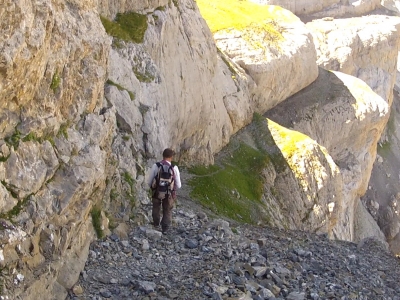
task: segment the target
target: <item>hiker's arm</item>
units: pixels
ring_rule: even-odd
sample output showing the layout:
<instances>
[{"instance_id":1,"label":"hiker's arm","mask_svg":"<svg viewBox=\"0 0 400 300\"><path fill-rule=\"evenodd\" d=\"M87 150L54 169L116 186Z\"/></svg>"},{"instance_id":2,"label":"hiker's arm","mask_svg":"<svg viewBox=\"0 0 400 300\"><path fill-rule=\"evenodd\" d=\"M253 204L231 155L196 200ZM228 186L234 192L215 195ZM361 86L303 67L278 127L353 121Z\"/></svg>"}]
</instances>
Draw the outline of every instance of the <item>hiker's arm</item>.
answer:
<instances>
[{"instance_id":1,"label":"hiker's arm","mask_svg":"<svg viewBox=\"0 0 400 300\"><path fill-rule=\"evenodd\" d=\"M157 166L158 165L154 164L151 169L149 173L148 179L147 180L147 184L150 189L154 178L157 174Z\"/></svg>"},{"instance_id":2,"label":"hiker's arm","mask_svg":"<svg viewBox=\"0 0 400 300\"><path fill-rule=\"evenodd\" d=\"M181 188L181 183L180 174L179 170L177 166L174 166L175 183L175 188L177 189Z\"/></svg>"}]
</instances>

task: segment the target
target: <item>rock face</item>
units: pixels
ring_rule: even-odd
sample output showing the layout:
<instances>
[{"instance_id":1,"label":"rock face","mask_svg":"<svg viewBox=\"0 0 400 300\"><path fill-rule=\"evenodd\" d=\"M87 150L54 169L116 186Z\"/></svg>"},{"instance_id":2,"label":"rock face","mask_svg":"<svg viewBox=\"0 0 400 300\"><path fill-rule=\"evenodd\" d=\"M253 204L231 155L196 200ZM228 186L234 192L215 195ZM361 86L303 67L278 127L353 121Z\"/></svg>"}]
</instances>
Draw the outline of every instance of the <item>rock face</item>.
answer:
<instances>
[{"instance_id":1,"label":"rock face","mask_svg":"<svg viewBox=\"0 0 400 300\"><path fill-rule=\"evenodd\" d=\"M163 1L72 2L55 4L50 2L30 3L10 1L0 8L1 24L0 94L4 102L0 109L0 217L2 221L1 238L2 294L29 300L49 295L62 299L72 286L84 264L94 232L107 231L106 210L112 222L119 222L132 216L138 223L145 222L139 214L135 215L135 209L150 202L143 184L146 169L166 146L173 147L179 152L179 160L189 162L212 163L214 154L227 144L231 135L250 122L254 111L263 112L269 107L309 84L316 75L315 52L313 44L301 23L295 23L302 33L301 38L288 53L283 53L287 62L292 54L298 60L293 64L302 74L312 70L311 75L276 94L268 96L269 104L264 105L261 100L253 101L250 95L255 93L254 80L224 54L217 51L211 35L194 2L188 0L177 2ZM114 39L114 45L101 24L100 16L111 19L118 13L133 10L146 14L147 29L142 43L136 44ZM269 69L288 78L291 70L282 71L282 65L276 63ZM263 93L262 76L253 74L260 86L256 90L258 98ZM298 51L306 55L311 65L302 64ZM296 35L299 29L285 28L288 34ZM260 61L266 69L267 61L263 56Z\"/></svg>"},{"instance_id":2,"label":"rock face","mask_svg":"<svg viewBox=\"0 0 400 300\"><path fill-rule=\"evenodd\" d=\"M306 24L307 28L311 31L316 46L318 58L317 62L319 66L328 70L334 70L349 74L361 79L365 82L377 93L385 99L391 104L393 97L393 89L396 78L397 60L400 38L398 33L400 28L400 17L376 16L364 16L366 17L334 20L316 20Z\"/></svg>"},{"instance_id":3,"label":"rock face","mask_svg":"<svg viewBox=\"0 0 400 300\"><path fill-rule=\"evenodd\" d=\"M115 116L106 109L99 115L102 104L110 41L94 8L94 2L56 4L49 1L30 3L23 1L6 1L0 8L1 25L0 56L0 95L3 100L0 110L1 161L0 165L1 195L1 249L0 264L3 269L1 281L2 293L12 298L37 299L53 295L58 299L64 299L68 288L72 286L84 265L93 233L90 215L91 207L100 199L105 186L111 138L115 128Z\"/></svg>"},{"instance_id":4,"label":"rock face","mask_svg":"<svg viewBox=\"0 0 400 300\"><path fill-rule=\"evenodd\" d=\"M399 224L398 204L399 194L398 179L399 181L398 167L400 160L397 149L400 147L400 141L398 117L400 99L397 91L395 89L394 96L394 100L392 105L391 114L387 127L385 137L378 145L378 154L372 172L371 177L366 194L362 198L363 204L367 207L369 212L380 226L385 234L388 242L393 253L400 253L400 246Z\"/></svg>"},{"instance_id":5,"label":"rock face","mask_svg":"<svg viewBox=\"0 0 400 300\"><path fill-rule=\"evenodd\" d=\"M374 165L368 189L362 201L384 232L393 252L398 253L399 249L396 235L399 225L397 213L390 206L391 200L399 191L397 187L397 167L400 161L397 155L398 144L398 133L396 128L398 97L395 91L395 96L397 100L393 102L393 95L396 79L396 63L399 47L399 27L400 21L399 17L375 16L338 20L320 20L311 22L306 25L312 32L317 49L318 57L318 63L321 67L332 70L337 70L358 77L368 84L374 91L387 100L392 107L390 120L378 148L382 161L377 160ZM374 203L378 204L378 209L374 208ZM361 219L356 222L362 223ZM392 174L394 179L390 178Z\"/></svg>"},{"instance_id":6,"label":"rock face","mask_svg":"<svg viewBox=\"0 0 400 300\"><path fill-rule=\"evenodd\" d=\"M356 201L366 191L369 178L376 154L377 143L389 117L389 107L385 100L375 93L361 80L339 72L330 72L320 69L319 79L305 89L269 111L266 116L288 128L292 128L307 135L325 147L335 163L339 167L342 178L343 188L339 197L344 199L340 209L338 226L333 230L337 238L350 240L354 239L354 212ZM331 197L337 194L330 193Z\"/></svg>"},{"instance_id":7,"label":"rock face","mask_svg":"<svg viewBox=\"0 0 400 300\"><path fill-rule=\"evenodd\" d=\"M312 82L317 77L316 55L311 37L299 19L289 12L281 9L281 19L290 21L279 21L283 35L282 41L278 41L274 47L266 43L255 49L241 37L241 32L231 33L218 32L214 35L217 47L226 53L217 52L212 36L194 3L190 1L181 1L179 6L169 5L148 14L148 27L143 44L130 44L120 49L112 49L110 56L109 79L126 91L118 91L114 88L107 91L106 99L113 105L119 102L124 97L125 104L116 104L121 125L126 124L128 132L133 132L136 139L142 140L142 135L146 138L138 147L150 157L158 157L160 149L171 146L179 151L180 160L212 163L214 154L227 144L231 135L250 122L254 112L263 113L267 110ZM135 100L129 105L126 90L135 94ZM292 69L285 67L288 63ZM228 62L231 57L234 63Z\"/></svg>"},{"instance_id":8,"label":"rock face","mask_svg":"<svg viewBox=\"0 0 400 300\"><path fill-rule=\"evenodd\" d=\"M348 1L338 0L321 0L323 1L313 0L309 1L303 0L296 0L292 1L288 0L250 0L253 2L266 5L279 5L299 16L305 19L318 19L326 17L331 17L344 18L355 17L368 14L373 14L374 12L385 13L392 13L399 14L400 2L396 0L362 0L358 1L352 0Z\"/></svg>"},{"instance_id":9,"label":"rock face","mask_svg":"<svg viewBox=\"0 0 400 300\"><path fill-rule=\"evenodd\" d=\"M166 0L122 0L116 1L102 0L97 1L97 9L100 15L102 15L114 19L117 13L123 13L132 11L139 12L143 13L156 10L156 8L165 6L172 1Z\"/></svg>"},{"instance_id":10,"label":"rock face","mask_svg":"<svg viewBox=\"0 0 400 300\"><path fill-rule=\"evenodd\" d=\"M296 0L292 1L288 0L250 0L253 2L266 5L278 5L292 12L297 15L308 15L317 12L319 12L324 9L333 5L337 4L341 2L340 0L328 0L318 1Z\"/></svg>"},{"instance_id":11,"label":"rock face","mask_svg":"<svg viewBox=\"0 0 400 300\"><path fill-rule=\"evenodd\" d=\"M44 1L39 4L34 4L23 1L6 1L0 9L1 24L0 83L0 97L6 100L1 107L0 136L2 138L12 135L17 130L25 136L32 131L39 137L48 134L53 135L58 132L61 125L79 121L81 113L92 112L101 102L103 91L103 82L105 77L108 51L110 43L98 17L93 8L93 2L87 1L82 4L74 3L69 6L61 5L55 5L48 1ZM40 118L37 117L40 110Z\"/></svg>"},{"instance_id":12,"label":"rock face","mask_svg":"<svg viewBox=\"0 0 400 300\"><path fill-rule=\"evenodd\" d=\"M227 143L233 131L232 124L222 99L228 94L243 100L246 91L245 87L239 91L226 66L218 56L211 34L208 30L203 30L206 26L196 10L186 9L183 2L179 9L172 5L164 10L156 10L148 17L149 27L143 44L131 44L121 49L111 49L109 73L110 80L135 94L135 100L131 102L126 92L112 88L108 90L106 97L110 104L116 105L119 123L125 128L120 128L133 133L135 140L143 140L138 146L151 157L159 158L160 150L169 146L180 150L182 156L177 159L194 159L206 162L212 162L212 155ZM200 40L206 43L196 43ZM185 5L192 5L188 1ZM198 65L201 60L204 64Z\"/></svg>"},{"instance_id":13,"label":"rock face","mask_svg":"<svg viewBox=\"0 0 400 300\"><path fill-rule=\"evenodd\" d=\"M107 233L108 225L116 226L130 219L137 224L148 224L148 217L138 209L151 203L144 182L147 170L165 147L173 147L178 153L176 159L183 163L212 164L215 154L225 146L236 132L251 122L254 112L264 113L300 90L307 96L307 87L318 77L317 54L310 31L290 12L280 9L275 25L279 30L279 39L270 41L257 31L229 31L215 33L216 44L194 1L189 0L175 1L158 0L146 1L41 1L32 3L7 0L0 8L0 112L0 238L1 296L24 299L64 299L77 280L89 253L89 245L96 235ZM320 105L311 98L286 127L303 131L309 136L296 143L293 152L287 152L285 136L293 132L280 126L270 130L270 136L276 139L274 151L281 148L280 160L286 167L283 172L267 168L264 173L266 182L263 202L283 205L272 218L275 225L330 233L340 238L353 239L352 201L364 192L375 155L374 146L387 119L388 105L361 82L342 74L322 72L310 89L323 94L324 105ZM117 14L133 11L141 14L147 26L142 42L134 43L107 36L103 22L111 22ZM391 72L390 50L377 47L379 54L389 53L384 66L368 67L357 61L358 71L379 76ZM392 221L384 232L394 237L397 231L393 209L385 211L386 220ZM372 43L396 45L389 32L386 38L366 39ZM321 90L324 78L342 93L337 98L334 90ZM155 285L144 281L136 282L141 290L151 291ZM328 128L346 133L344 140L327 132ZM196 248L196 239L190 239L185 245ZM289 216L289 209L298 210L298 215ZM289 206L281 199L297 200ZM391 83L392 77L385 75L385 84ZM391 94L385 86L381 96ZM289 171L296 165L301 166L296 172ZM276 194L272 188L275 184L279 189ZM141 246L149 250L150 242ZM398 28L392 21L390 28Z\"/></svg>"},{"instance_id":14,"label":"rock face","mask_svg":"<svg viewBox=\"0 0 400 300\"><path fill-rule=\"evenodd\" d=\"M274 38L277 40L272 42L256 29L249 31L232 29L226 30L222 30L214 34L217 47L227 54L231 60L237 64L255 82L250 87L251 102L242 104L244 110L247 105L254 106L256 112L262 113L273 107L294 93L300 90L315 80L318 74L317 66L315 65L316 55L313 45L312 39L309 32L303 25L299 18L285 10L274 8L279 24L276 29L280 33Z\"/></svg>"},{"instance_id":15,"label":"rock face","mask_svg":"<svg viewBox=\"0 0 400 300\"><path fill-rule=\"evenodd\" d=\"M400 2L396 0L382 0L380 4L391 11L398 13L400 12Z\"/></svg>"}]
</instances>

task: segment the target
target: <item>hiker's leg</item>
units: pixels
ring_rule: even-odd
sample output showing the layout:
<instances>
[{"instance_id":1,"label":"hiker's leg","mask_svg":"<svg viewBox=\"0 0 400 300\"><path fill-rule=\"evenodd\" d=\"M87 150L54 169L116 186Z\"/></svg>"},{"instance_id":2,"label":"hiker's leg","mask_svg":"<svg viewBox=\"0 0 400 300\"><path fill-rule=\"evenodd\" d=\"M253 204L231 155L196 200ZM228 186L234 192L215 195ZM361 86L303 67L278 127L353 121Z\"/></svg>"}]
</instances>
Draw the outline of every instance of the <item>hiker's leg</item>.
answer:
<instances>
[{"instance_id":1,"label":"hiker's leg","mask_svg":"<svg viewBox=\"0 0 400 300\"><path fill-rule=\"evenodd\" d=\"M162 203L163 209L163 215L161 223L162 231L164 232L168 230L170 226L172 219L172 215L173 199L172 197L168 197L168 198L163 199Z\"/></svg>"},{"instance_id":2,"label":"hiker's leg","mask_svg":"<svg viewBox=\"0 0 400 300\"><path fill-rule=\"evenodd\" d=\"M152 211L153 225L155 226L159 226L160 224L160 216L161 204L161 200L156 198L153 198L152 201L153 202Z\"/></svg>"}]
</instances>

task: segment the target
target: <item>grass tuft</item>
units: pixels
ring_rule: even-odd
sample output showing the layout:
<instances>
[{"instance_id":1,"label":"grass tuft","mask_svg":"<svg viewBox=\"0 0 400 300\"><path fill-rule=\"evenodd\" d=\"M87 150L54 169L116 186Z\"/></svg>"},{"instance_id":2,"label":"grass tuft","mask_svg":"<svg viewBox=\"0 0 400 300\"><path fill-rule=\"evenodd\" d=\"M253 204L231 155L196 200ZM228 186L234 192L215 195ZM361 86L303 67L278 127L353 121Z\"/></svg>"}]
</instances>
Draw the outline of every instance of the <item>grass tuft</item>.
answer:
<instances>
[{"instance_id":1,"label":"grass tuft","mask_svg":"<svg viewBox=\"0 0 400 300\"><path fill-rule=\"evenodd\" d=\"M118 90L123 91L123 90L127 91L132 102L133 101L134 101L136 96L134 92L130 91L118 84L109 79L106 82L107 84L112 85L118 88Z\"/></svg>"},{"instance_id":2,"label":"grass tuft","mask_svg":"<svg viewBox=\"0 0 400 300\"><path fill-rule=\"evenodd\" d=\"M10 136L5 138L5 142L11 147L11 146L14 147L15 150L17 150L21 139L21 133L17 128L14 133Z\"/></svg>"},{"instance_id":3,"label":"grass tuft","mask_svg":"<svg viewBox=\"0 0 400 300\"><path fill-rule=\"evenodd\" d=\"M107 33L115 38L128 42L143 43L145 33L148 27L146 15L139 14L134 12L127 13L118 13L114 21L112 21L103 16L100 17L103 25Z\"/></svg>"},{"instance_id":4,"label":"grass tuft","mask_svg":"<svg viewBox=\"0 0 400 300\"><path fill-rule=\"evenodd\" d=\"M100 239L104 237L104 233L102 228L101 219L101 209L98 207L93 207L91 211L92 223L96 233L97 237Z\"/></svg>"},{"instance_id":5,"label":"grass tuft","mask_svg":"<svg viewBox=\"0 0 400 300\"><path fill-rule=\"evenodd\" d=\"M191 195L194 198L199 200L203 205L217 213L223 215L241 222L250 223L254 223L255 219L253 215L255 214L254 209L260 204L262 204L261 199L263 192L263 183L261 175L262 170L269 164L269 159L267 155L260 151L242 143L233 153L231 157L225 158L220 165L192 167L189 171L195 175L189 182L193 189Z\"/></svg>"},{"instance_id":6,"label":"grass tuft","mask_svg":"<svg viewBox=\"0 0 400 300\"><path fill-rule=\"evenodd\" d=\"M50 86L50 88L54 91L59 87L61 80L61 79L57 71L53 74L52 80Z\"/></svg>"},{"instance_id":7,"label":"grass tuft","mask_svg":"<svg viewBox=\"0 0 400 300\"><path fill-rule=\"evenodd\" d=\"M126 197L127 196L132 206L133 207L134 207L136 200L135 193L136 195L135 185L135 181L132 176L129 172L124 172L123 177L127 184L129 185L130 189L127 193Z\"/></svg>"}]
</instances>

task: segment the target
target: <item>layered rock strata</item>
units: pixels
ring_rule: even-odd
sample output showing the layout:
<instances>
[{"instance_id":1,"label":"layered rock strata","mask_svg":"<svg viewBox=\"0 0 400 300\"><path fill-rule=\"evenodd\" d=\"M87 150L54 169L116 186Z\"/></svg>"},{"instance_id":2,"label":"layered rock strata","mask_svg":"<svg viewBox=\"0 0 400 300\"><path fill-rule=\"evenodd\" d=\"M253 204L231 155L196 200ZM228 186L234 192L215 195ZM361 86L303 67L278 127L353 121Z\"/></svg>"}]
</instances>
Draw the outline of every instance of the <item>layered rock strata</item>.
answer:
<instances>
[{"instance_id":1,"label":"layered rock strata","mask_svg":"<svg viewBox=\"0 0 400 300\"><path fill-rule=\"evenodd\" d=\"M268 112L266 116L284 126L304 133L325 147L335 163L339 167L343 182L342 196L343 202L340 209L338 226L334 229L334 233L337 238L349 240L358 239L354 234L355 210L359 197L365 193L377 151L377 144L384 129L389 116L389 107L385 100L371 90L366 83L354 77L338 72L327 71L320 69L319 79L302 91L298 93Z\"/></svg>"},{"instance_id":2,"label":"layered rock strata","mask_svg":"<svg viewBox=\"0 0 400 300\"><path fill-rule=\"evenodd\" d=\"M240 31L219 32L214 36L223 53L217 50L213 37L193 1L98 1L26 2L22 1L7 1L0 8L0 96L3 100L0 110L0 255L2 296L28 299L64 299L83 268L95 228L99 235L107 229L107 221L116 224L133 218L138 224L147 222L146 216L137 214L135 208L151 203L143 184L147 169L166 146L176 148L180 162L211 164L214 159L214 154L227 144L233 134L251 121L254 112L263 113L310 84L317 78L316 52L311 35L297 17L282 9L274 26L280 29L278 38L271 45L260 32ZM287 194L287 184L300 184L294 200L300 200L299 214L289 220L285 210L279 212L274 220L277 224L284 219L293 227L305 220L302 229L333 233L338 237L352 239L352 230L342 231L338 224L351 227L353 217L348 213L344 221L335 212L349 203L345 197L332 200L326 195L339 195L340 177L330 157L349 166L349 170L344 172L345 191L358 194L366 188L358 181L363 171L370 171L370 159L374 157L373 147L387 113L379 97L369 93L365 103L358 101L358 96L363 96L364 84L357 82L355 92L349 87L350 92L335 81L343 95L344 111L330 106L331 118L344 123L336 126L356 139L357 155L345 149L338 150L317 132L307 131L310 137L323 139L317 145L308 138L295 152L297 156L284 157L292 164L317 165L316 169L303 168L286 181L281 177L282 195ZM130 43L108 37L100 20L100 15L111 22L116 14L131 11L142 13L148 26L142 43ZM322 205L309 200L315 195L321 195ZM348 126L343 118L342 113L353 121ZM287 129L275 130L277 138ZM358 136L360 130L366 130L368 134ZM324 110L320 107L316 107L317 114ZM306 130L309 123L300 123ZM358 108L351 111L351 103ZM257 40L257 46L248 41ZM308 151L303 156L302 147ZM330 187L326 182L336 182ZM344 81L351 80L338 75Z\"/></svg>"},{"instance_id":3,"label":"layered rock strata","mask_svg":"<svg viewBox=\"0 0 400 300\"><path fill-rule=\"evenodd\" d=\"M258 28L253 28L240 30L234 29L220 30L214 34L217 47L227 54L229 58L243 70L254 82L249 88L251 103L242 103L243 110L248 105L255 107L254 111L262 113L273 107L294 93L300 90L315 80L318 74L317 66L315 64L316 56L311 35L300 20L288 11L277 8L272 8L276 16L275 32L266 33Z\"/></svg>"},{"instance_id":4,"label":"layered rock strata","mask_svg":"<svg viewBox=\"0 0 400 300\"><path fill-rule=\"evenodd\" d=\"M250 122L254 111L264 111L268 106L253 105L248 88L254 82L223 54L218 52L211 34L193 1L168 2L120 2L102 6L98 15L94 2L32 3L10 1L0 8L2 38L1 42L0 95L5 100L0 112L0 152L1 238L0 261L2 268L2 294L31 300L45 297L63 299L76 280L86 260L89 244L94 237L93 227L100 233L107 230L106 210L111 222L120 222L131 217L141 223L141 215L135 215L135 208L150 203L146 191L142 186L146 169L146 160L158 158L162 147L174 147L179 153L178 160L190 162L212 163L214 154L226 144L232 134ZM146 14L147 30L142 44L126 43L122 41L111 46L112 39L106 35L100 16L111 18L118 13L132 9ZM315 49L306 34L293 51L300 49L315 56ZM278 96L278 101L307 85L311 79L306 78ZM304 64L298 66L299 70L310 67Z\"/></svg>"},{"instance_id":5,"label":"layered rock strata","mask_svg":"<svg viewBox=\"0 0 400 300\"><path fill-rule=\"evenodd\" d=\"M361 79L392 106L391 117L384 134L378 146L379 155L374 165L368 188L362 202L367 206L370 213L374 220L384 232L393 252L398 253L399 249L398 245L399 217L391 203L392 198L400 191L397 187L397 181L391 178L392 174L397 178L396 166L400 163L397 153L398 145L397 118L398 96L393 103L393 97L398 95L394 91L396 80L397 60L399 48L399 29L400 21L399 17L377 16L365 16L367 17L338 20L318 20L305 24L312 32L317 49L318 57L318 64L325 69L336 70L355 76ZM360 218L357 222L363 222Z\"/></svg>"},{"instance_id":6,"label":"layered rock strata","mask_svg":"<svg viewBox=\"0 0 400 300\"><path fill-rule=\"evenodd\" d=\"M400 39L399 31L400 29L400 17L376 16L365 16L358 18L326 20L315 20L306 24L306 27L311 31L316 48L318 57L317 62L319 66L325 69L339 71L359 78L368 84L372 89L386 100L391 105L393 97L393 90L396 79L397 61Z\"/></svg>"}]
</instances>

